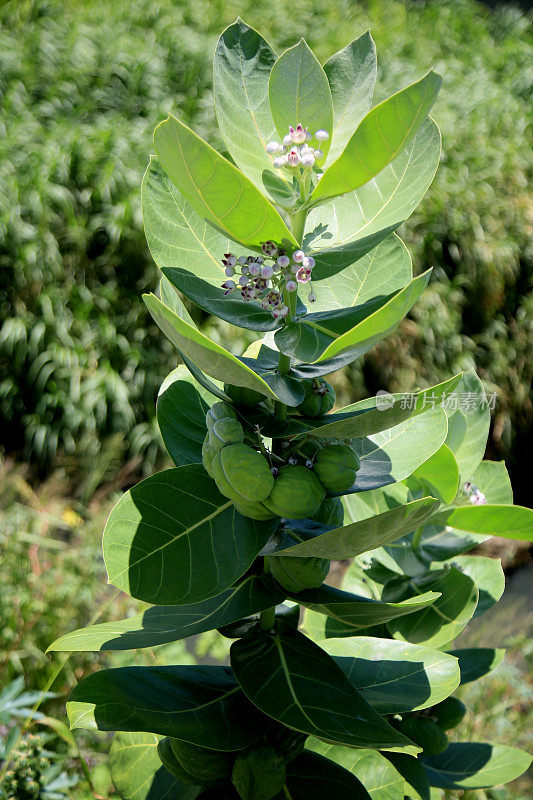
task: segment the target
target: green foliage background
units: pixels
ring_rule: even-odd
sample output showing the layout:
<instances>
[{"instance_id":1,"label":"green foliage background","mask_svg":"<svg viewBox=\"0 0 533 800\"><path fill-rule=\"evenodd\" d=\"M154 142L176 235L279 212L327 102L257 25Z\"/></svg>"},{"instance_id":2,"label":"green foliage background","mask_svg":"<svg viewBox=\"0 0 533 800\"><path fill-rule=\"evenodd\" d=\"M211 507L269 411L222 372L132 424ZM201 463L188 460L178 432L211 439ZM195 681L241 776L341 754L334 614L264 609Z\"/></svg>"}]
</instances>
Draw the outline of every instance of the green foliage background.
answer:
<instances>
[{"instance_id":1,"label":"green foliage background","mask_svg":"<svg viewBox=\"0 0 533 800\"><path fill-rule=\"evenodd\" d=\"M420 76L429 62L445 75L445 84L434 113L443 133L443 161L431 190L402 233L414 254L417 269L435 266L432 285L399 330L354 368L344 391L352 400L380 389L405 390L435 382L474 364L490 392L498 394L489 455L508 459L518 500L526 501L527 449L520 446L532 426L530 345L533 304L530 284L532 204L526 185L531 162L527 142L533 69L531 33L526 16L510 6L493 12L469 0L438 2L352 2L340 0L274 0L261 4L245 0L106 0L37 0L3 4L0 10L0 317L0 419L3 448L26 456L47 470L61 452L74 457L80 471L87 470L111 434L127 440L121 456L141 454L146 471L152 467L160 447L153 421L156 391L176 356L158 334L139 298L142 290L155 286L155 268L146 247L140 211L140 183L154 125L172 110L218 147L211 89L211 55L219 31L239 14L265 34L279 51L303 35L323 60L370 26L380 53L377 101ZM241 350L245 339L230 342L233 351Z\"/></svg>"}]
</instances>

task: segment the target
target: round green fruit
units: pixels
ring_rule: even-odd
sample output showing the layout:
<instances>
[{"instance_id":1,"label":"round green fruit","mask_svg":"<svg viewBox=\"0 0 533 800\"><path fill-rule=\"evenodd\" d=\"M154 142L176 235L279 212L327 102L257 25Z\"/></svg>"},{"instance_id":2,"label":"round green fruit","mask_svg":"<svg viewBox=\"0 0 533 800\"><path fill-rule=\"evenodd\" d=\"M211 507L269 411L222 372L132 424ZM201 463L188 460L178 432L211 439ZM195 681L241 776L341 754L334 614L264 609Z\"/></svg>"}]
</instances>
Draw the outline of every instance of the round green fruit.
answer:
<instances>
[{"instance_id":1,"label":"round green fruit","mask_svg":"<svg viewBox=\"0 0 533 800\"><path fill-rule=\"evenodd\" d=\"M437 723L445 730L453 729L462 721L466 713L466 706L457 698L453 697L449 697L432 708L430 712L435 718Z\"/></svg>"},{"instance_id":2,"label":"round green fruit","mask_svg":"<svg viewBox=\"0 0 533 800\"><path fill-rule=\"evenodd\" d=\"M322 585L328 574L330 565L330 560L314 557L309 557L271 556L268 561L270 573L283 588L292 593L297 593L307 589L316 588Z\"/></svg>"},{"instance_id":3,"label":"round green fruit","mask_svg":"<svg viewBox=\"0 0 533 800\"><path fill-rule=\"evenodd\" d=\"M238 420L231 418L223 418L225 419L216 420L212 425L209 431L209 440L210 444L214 450L219 451L228 444L239 443L243 442L244 436L244 431L242 425Z\"/></svg>"},{"instance_id":4,"label":"round green fruit","mask_svg":"<svg viewBox=\"0 0 533 800\"><path fill-rule=\"evenodd\" d=\"M262 521L272 519L276 517L276 514L272 513L262 502L248 502L244 500L234 501L234 505L237 511L243 516Z\"/></svg>"},{"instance_id":5,"label":"round green fruit","mask_svg":"<svg viewBox=\"0 0 533 800\"><path fill-rule=\"evenodd\" d=\"M316 378L314 379L305 379L301 382L305 392L304 400L298 405L296 410L304 417L313 418L318 418L323 416L329 412L333 407L335 403L335 392L332 386L322 379Z\"/></svg>"},{"instance_id":6,"label":"round green fruit","mask_svg":"<svg viewBox=\"0 0 533 800\"><path fill-rule=\"evenodd\" d=\"M336 444L327 445L318 452L315 459L314 471L320 482L327 491L340 493L349 490L356 480L356 474L360 467L359 459L353 450L346 445Z\"/></svg>"},{"instance_id":7,"label":"round green fruit","mask_svg":"<svg viewBox=\"0 0 533 800\"><path fill-rule=\"evenodd\" d=\"M344 520L344 508L341 500L337 497L327 498L323 501L318 510L311 518L313 520L333 528L342 527Z\"/></svg>"},{"instance_id":8,"label":"round green fruit","mask_svg":"<svg viewBox=\"0 0 533 800\"><path fill-rule=\"evenodd\" d=\"M230 444L223 448L213 459L212 464L213 475L220 492L236 502L246 501L251 502L263 501L270 493L274 486L274 479L268 462L265 457L249 446L244 444Z\"/></svg>"},{"instance_id":9,"label":"round green fruit","mask_svg":"<svg viewBox=\"0 0 533 800\"><path fill-rule=\"evenodd\" d=\"M232 781L240 797L244 800L271 800L282 791L285 784L286 775L285 762L282 756L272 747L268 745L260 745L252 749L241 752L236 757L232 773Z\"/></svg>"},{"instance_id":10,"label":"round green fruit","mask_svg":"<svg viewBox=\"0 0 533 800\"><path fill-rule=\"evenodd\" d=\"M235 754L208 749L176 739L170 739L171 750L174 757L183 770L195 780L196 784L208 786L214 786L227 780L231 777L232 770Z\"/></svg>"},{"instance_id":11,"label":"round green fruit","mask_svg":"<svg viewBox=\"0 0 533 800\"><path fill-rule=\"evenodd\" d=\"M202 447L202 463L205 469L210 476L213 477L212 464L213 459L217 452L211 445L209 439L209 434L207 434L204 440Z\"/></svg>"},{"instance_id":12,"label":"round green fruit","mask_svg":"<svg viewBox=\"0 0 533 800\"><path fill-rule=\"evenodd\" d=\"M206 414L206 424L209 431L216 420L230 418L237 419L237 415L232 406L224 402L218 402L213 404L208 410Z\"/></svg>"},{"instance_id":13,"label":"round green fruit","mask_svg":"<svg viewBox=\"0 0 533 800\"><path fill-rule=\"evenodd\" d=\"M243 405L252 407L265 400L265 396L254 390L244 387L240 387L229 384L224 384L224 392L230 399L238 405Z\"/></svg>"},{"instance_id":14,"label":"round green fruit","mask_svg":"<svg viewBox=\"0 0 533 800\"><path fill-rule=\"evenodd\" d=\"M301 519L309 517L318 511L320 505L325 497L325 490L313 472L307 468L299 465L286 465L281 467L274 483L274 487L269 495L263 502L275 515L289 519Z\"/></svg>"},{"instance_id":15,"label":"round green fruit","mask_svg":"<svg viewBox=\"0 0 533 800\"><path fill-rule=\"evenodd\" d=\"M429 718L414 715L410 716L405 716L398 724L398 730L423 749L422 756L435 756L445 751L448 745L448 738L444 730L436 723Z\"/></svg>"}]
</instances>

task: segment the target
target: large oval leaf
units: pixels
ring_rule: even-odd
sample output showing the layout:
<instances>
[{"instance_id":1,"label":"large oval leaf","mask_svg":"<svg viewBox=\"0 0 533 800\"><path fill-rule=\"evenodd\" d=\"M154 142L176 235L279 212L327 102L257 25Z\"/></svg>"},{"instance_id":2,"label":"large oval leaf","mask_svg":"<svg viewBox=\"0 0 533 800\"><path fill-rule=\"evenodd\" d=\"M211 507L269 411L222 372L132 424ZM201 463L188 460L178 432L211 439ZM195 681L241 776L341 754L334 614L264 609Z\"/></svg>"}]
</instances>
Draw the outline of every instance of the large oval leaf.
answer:
<instances>
[{"instance_id":1,"label":"large oval leaf","mask_svg":"<svg viewBox=\"0 0 533 800\"><path fill-rule=\"evenodd\" d=\"M114 737L109 756L109 764L114 787L123 800L195 800L201 792L201 788L183 784L163 767L157 752L158 737L152 733L132 732L119 732Z\"/></svg>"},{"instance_id":2,"label":"large oval leaf","mask_svg":"<svg viewBox=\"0 0 533 800\"><path fill-rule=\"evenodd\" d=\"M479 598L474 617L480 616L496 604L503 594L505 587L505 575L502 568L500 559L480 556L472 556L462 555L453 559L453 565L459 568L474 581L479 591Z\"/></svg>"},{"instance_id":3,"label":"large oval leaf","mask_svg":"<svg viewBox=\"0 0 533 800\"><path fill-rule=\"evenodd\" d=\"M285 51L275 63L272 69L269 82L269 98L271 113L281 140L289 131L289 126L296 126L299 122L312 133L320 129L326 129L330 134L330 139L320 143L320 148L326 156L331 142L331 134L333 126L333 111L330 87L325 72L305 41L301 39L299 43Z\"/></svg>"},{"instance_id":4,"label":"large oval leaf","mask_svg":"<svg viewBox=\"0 0 533 800\"><path fill-rule=\"evenodd\" d=\"M83 728L99 730L144 731L163 736L170 736L209 748L231 751L246 747L263 737L262 717L247 700L237 684L230 670L226 667L188 666L151 667L127 667L103 670L89 675L73 689L66 706L71 728Z\"/></svg>"},{"instance_id":5,"label":"large oval leaf","mask_svg":"<svg viewBox=\"0 0 533 800\"><path fill-rule=\"evenodd\" d=\"M355 775L333 760L323 757L320 754L306 750L287 766L287 778L286 785L288 793L284 793L283 799L288 798L292 800L322 800L326 797L343 798L343 800L371 800L371 796L363 785ZM274 800L282 800L280 795Z\"/></svg>"},{"instance_id":6,"label":"large oval leaf","mask_svg":"<svg viewBox=\"0 0 533 800\"><path fill-rule=\"evenodd\" d=\"M403 642L362 636L347 639L328 639L320 644L335 660L355 687L376 710L383 714L391 714L409 712L433 706L448 697L460 683L460 672L457 659L439 651Z\"/></svg>"},{"instance_id":7,"label":"large oval leaf","mask_svg":"<svg viewBox=\"0 0 533 800\"><path fill-rule=\"evenodd\" d=\"M427 286L430 275L429 271L417 277L412 282L392 296L372 300L363 305L337 311L320 312L306 315L302 318L281 328L275 335L275 342L281 352L300 360L313 363L335 359L336 368L357 360L380 341L394 331L418 299Z\"/></svg>"},{"instance_id":8,"label":"large oval leaf","mask_svg":"<svg viewBox=\"0 0 533 800\"><path fill-rule=\"evenodd\" d=\"M304 246L312 248L316 263L312 279L343 291L342 286L346 280L346 268L369 253L404 222L413 212L427 191L433 179L439 163L441 145L440 132L434 121L427 117L416 134L397 157L369 183L310 212L307 219ZM370 298L375 276L370 272L363 280L361 300ZM342 271L336 281L333 276Z\"/></svg>"},{"instance_id":9,"label":"large oval leaf","mask_svg":"<svg viewBox=\"0 0 533 800\"><path fill-rule=\"evenodd\" d=\"M508 505L488 505L457 507L449 511L444 511L435 517L435 524L442 524L455 529L466 532L526 541L533 541L533 509L520 506Z\"/></svg>"},{"instance_id":10,"label":"large oval leaf","mask_svg":"<svg viewBox=\"0 0 533 800\"><path fill-rule=\"evenodd\" d=\"M354 747L387 748L410 746L410 741L394 729L365 702L329 655L301 633L278 621L276 631L255 633L234 643L231 648L231 660L234 672L243 690L250 700L265 713L289 727L334 743L344 743Z\"/></svg>"},{"instance_id":11,"label":"large oval leaf","mask_svg":"<svg viewBox=\"0 0 533 800\"><path fill-rule=\"evenodd\" d=\"M391 763L380 753L374 750L354 749L337 745L331 745L311 737L306 743L306 748L327 757L353 774L362 784L372 800L404 800L404 780Z\"/></svg>"},{"instance_id":12,"label":"large oval leaf","mask_svg":"<svg viewBox=\"0 0 533 800\"><path fill-rule=\"evenodd\" d=\"M450 503L455 499L459 486L459 469L453 453L447 445L443 444L439 450L418 468L414 472L412 477L421 482L427 485L432 494L440 499L443 503Z\"/></svg>"},{"instance_id":13,"label":"large oval leaf","mask_svg":"<svg viewBox=\"0 0 533 800\"><path fill-rule=\"evenodd\" d=\"M219 129L230 154L241 169L259 188L263 187L262 176L264 169L272 169L273 157L266 152L266 145L273 137L275 129L268 98L268 87L271 70L276 60L276 55L266 40L256 31L239 18L222 33L216 46L213 69L213 77L215 108Z\"/></svg>"},{"instance_id":14,"label":"large oval leaf","mask_svg":"<svg viewBox=\"0 0 533 800\"><path fill-rule=\"evenodd\" d=\"M431 785L446 789L477 789L488 788L514 780L525 772L533 760L529 753L513 747L475 742L466 743L451 743L445 751L439 755L424 759L425 768Z\"/></svg>"},{"instance_id":15,"label":"large oval leaf","mask_svg":"<svg viewBox=\"0 0 533 800\"><path fill-rule=\"evenodd\" d=\"M475 681L489 673L497 667L503 660L505 653L505 649L479 648L462 648L447 651L458 659L461 676L460 684L463 684Z\"/></svg>"},{"instance_id":16,"label":"large oval leaf","mask_svg":"<svg viewBox=\"0 0 533 800\"><path fill-rule=\"evenodd\" d=\"M368 550L372 550L413 530L430 517L439 504L434 498L422 498L422 499L369 518L329 531L279 551L279 555L299 557L318 556L323 558L338 559L351 558Z\"/></svg>"},{"instance_id":17,"label":"large oval leaf","mask_svg":"<svg viewBox=\"0 0 533 800\"><path fill-rule=\"evenodd\" d=\"M366 113L370 110L377 73L376 49L369 30L330 57L323 67L330 85L333 105L333 128L330 148L326 162L327 166L340 155Z\"/></svg>"},{"instance_id":18,"label":"large oval leaf","mask_svg":"<svg viewBox=\"0 0 533 800\"><path fill-rule=\"evenodd\" d=\"M170 114L167 120L159 124L154 133L154 146L161 165L172 181L199 215L235 241L248 247L259 249L262 243L269 240L295 248L297 243L275 208L241 172L179 120Z\"/></svg>"},{"instance_id":19,"label":"large oval leaf","mask_svg":"<svg viewBox=\"0 0 533 800\"><path fill-rule=\"evenodd\" d=\"M223 626L282 603L286 595L269 576L249 575L235 585L216 596L200 602L181 606L156 606L126 619L94 625L74 631L58 639L49 647L48 651L77 651L124 650L156 646L175 641Z\"/></svg>"},{"instance_id":20,"label":"large oval leaf","mask_svg":"<svg viewBox=\"0 0 533 800\"><path fill-rule=\"evenodd\" d=\"M267 396L276 398L277 396L263 379L241 361L219 345L212 341L197 329L188 324L158 299L155 295L143 295L143 299L155 322L180 352L186 356L201 370L220 381L226 381L235 385L254 389Z\"/></svg>"},{"instance_id":21,"label":"large oval leaf","mask_svg":"<svg viewBox=\"0 0 533 800\"><path fill-rule=\"evenodd\" d=\"M382 596L385 601L402 600L415 596L422 592L432 591L441 593L441 597L430 606L415 614L389 622L387 626L393 636L406 641L438 648L444 646L453 640L466 626L474 614L478 599L478 590L473 580L458 569L452 567L448 569L436 571L420 578L395 579L386 584Z\"/></svg>"},{"instance_id":22,"label":"large oval leaf","mask_svg":"<svg viewBox=\"0 0 533 800\"><path fill-rule=\"evenodd\" d=\"M350 192L367 183L386 167L402 150L411 136L416 132L432 108L442 83L442 77L432 69L426 76L397 93L372 109L362 121L339 157L328 168L309 199L310 206L336 196Z\"/></svg>"},{"instance_id":23,"label":"large oval leaf","mask_svg":"<svg viewBox=\"0 0 533 800\"><path fill-rule=\"evenodd\" d=\"M192 603L212 597L231 586L249 567L270 536L277 521L258 522L238 514L231 501L222 496L201 465L189 465L160 472L142 481L124 494L111 513L104 531L103 550L110 583L139 599L156 604Z\"/></svg>"},{"instance_id":24,"label":"large oval leaf","mask_svg":"<svg viewBox=\"0 0 533 800\"><path fill-rule=\"evenodd\" d=\"M159 391L156 410L157 420L166 449L176 466L202 462L202 446L207 430L204 416L214 400L209 392L198 384L192 377L186 367L181 365L166 377Z\"/></svg>"},{"instance_id":25,"label":"large oval leaf","mask_svg":"<svg viewBox=\"0 0 533 800\"><path fill-rule=\"evenodd\" d=\"M471 371L463 374L461 382L452 396L444 407L448 417L448 432L446 443L453 452L459 466L461 481L467 480L471 478L484 456L490 424L490 409L483 386L479 377Z\"/></svg>"}]
</instances>

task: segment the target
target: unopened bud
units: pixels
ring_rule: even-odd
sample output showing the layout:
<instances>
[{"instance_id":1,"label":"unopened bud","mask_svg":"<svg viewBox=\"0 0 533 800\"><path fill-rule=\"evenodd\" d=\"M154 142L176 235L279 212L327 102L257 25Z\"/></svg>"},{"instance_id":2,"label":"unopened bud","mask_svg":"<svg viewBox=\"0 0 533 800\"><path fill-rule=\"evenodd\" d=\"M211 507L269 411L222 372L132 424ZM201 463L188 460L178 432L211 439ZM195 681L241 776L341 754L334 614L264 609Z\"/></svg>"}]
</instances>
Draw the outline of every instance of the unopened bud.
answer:
<instances>
[{"instance_id":1,"label":"unopened bud","mask_svg":"<svg viewBox=\"0 0 533 800\"><path fill-rule=\"evenodd\" d=\"M277 261L277 263L280 268L284 268L290 265L290 261L289 257L285 255L280 255Z\"/></svg>"},{"instance_id":2,"label":"unopened bud","mask_svg":"<svg viewBox=\"0 0 533 800\"><path fill-rule=\"evenodd\" d=\"M329 134L325 129L320 129L315 132L315 138L319 141L325 141L329 139Z\"/></svg>"},{"instance_id":3,"label":"unopened bud","mask_svg":"<svg viewBox=\"0 0 533 800\"><path fill-rule=\"evenodd\" d=\"M256 262L254 262L249 265L249 272L252 276L256 277L260 275L261 273L261 265Z\"/></svg>"},{"instance_id":4,"label":"unopened bud","mask_svg":"<svg viewBox=\"0 0 533 800\"><path fill-rule=\"evenodd\" d=\"M309 153L307 153L302 156L301 163L303 167L305 167L309 168L313 166L315 162L315 158L313 154Z\"/></svg>"},{"instance_id":5,"label":"unopened bud","mask_svg":"<svg viewBox=\"0 0 533 800\"><path fill-rule=\"evenodd\" d=\"M246 256L242 256L238 258L238 264L242 266L246 265L247 261L247 257Z\"/></svg>"},{"instance_id":6,"label":"unopened bud","mask_svg":"<svg viewBox=\"0 0 533 800\"><path fill-rule=\"evenodd\" d=\"M287 281L286 286L287 291L292 292L296 290L297 289L297 285L296 281L292 280L288 280L290 281Z\"/></svg>"},{"instance_id":7,"label":"unopened bud","mask_svg":"<svg viewBox=\"0 0 533 800\"><path fill-rule=\"evenodd\" d=\"M235 268L231 266L229 266L225 268L225 272L226 276L230 278L234 276L235 272Z\"/></svg>"},{"instance_id":8,"label":"unopened bud","mask_svg":"<svg viewBox=\"0 0 533 800\"><path fill-rule=\"evenodd\" d=\"M319 160L323 158L324 154L320 149L316 149L315 148L314 153L315 160Z\"/></svg>"},{"instance_id":9,"label":"unopened bud","mask_svg":"<svg viewBox=\"0 0 533 800\"><path fill-rule=\"evenodd\" d=\"M273 159L273 166L278 169L280 169L287 165L287 156L283 155L284 156L279 156Z\"/></svg>"},{"instance_id":10,"label":"unopened bud","mask_svg":"<svg viewBox=\"0 0 533 800\"><path fill-rule=\"evenodd\" d=\"M305 258L305 253L301 250L297 250L292 254L292 258L295 263L302 263L304 258Z\"/></svg>"},{"instance_id":11,"label":"unopened bud","mask_svg":"<svg viewBox=\"0 0 533 800\"><path fill-rule=\"evenodd\" d=\"M305 464L306 467L310 469L312 469L314 465L312 460L307 460Z\"/></svg>"},{"instance_id":12,"label":"unopened bud","mask_svg":"<svg viewBox=\"0 0 533 800\"><path fill-rule=\"evenodd\" d=\"M315 261L313 257L309 256L307 256L303 259L302 264L303 266L309 269L313 269L315 265Z\"/></svg>"},{"instance_id":13,"label":"unopened bud","mask_svg":"<svg viewBox=\"0 0 533 800\"><path fill-rule=\"evenodd\" d=\"M287 147L289 147L292 143L292 138L290 133L288 134L286 134L283 139L283 145Z\"/></svg>"},{"instance_id":14,"label":"unopened bud","mask_svg":"<svg viewBox=\"0 0 533 800\"><path fill-rule=\"evenodd\" d=\"M281 148L281 145L277 142L274 141L267 144L266 149L267 153L272 154L278 153Z\"/></svg>"},{"instance_id":15,"label":"unopened bud","mask_svg":"<svg viewBox=\"0 0 533 800\"><path fill-rule=\"evenodd\" d=\"M239 283L241 287L247 286L249 282L249 278L247 276L243 275L239 278Z\"/></svg>"},{"instance_id":16,"label":"unopened bud","mask_svg":"<svg viewBox=\"0 0 533 800\"><path fill-rule=\"evenodd\" d=\"M273 268L269 265L264 265L261 269L261 277L267 279L267 280L271 278L274 273L274 272Z\"/></svg>"}]
</instances>

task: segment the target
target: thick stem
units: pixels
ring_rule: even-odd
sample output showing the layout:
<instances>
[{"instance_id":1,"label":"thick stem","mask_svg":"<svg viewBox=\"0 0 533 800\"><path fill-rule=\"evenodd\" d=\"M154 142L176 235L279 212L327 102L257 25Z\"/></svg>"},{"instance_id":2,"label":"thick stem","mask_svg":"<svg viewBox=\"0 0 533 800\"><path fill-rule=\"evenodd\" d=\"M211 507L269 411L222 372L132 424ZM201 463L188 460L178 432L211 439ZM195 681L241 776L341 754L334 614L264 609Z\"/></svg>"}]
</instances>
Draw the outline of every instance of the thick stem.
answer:
<instances>
[{"instance_id":1,"label":"thick stem","mask_svg":"<svg viewBox=\"0 0 533 800\"><path fill-rule=\"evenodd\" d=\"M266 609L260 613L259 625L261 629L265 631L269 631L273 629L275 625L275 606L270 608ZM268 557L264 557L264 572L266 575L269 571Z\"/></svg>"},{"instance_id":2,"label":"thick stem","mask_svg":"<svg viewBox=\"0 0 533 800\"><path fill-rule=\"evenodd\" d=\"M416 552L419 548L423 532L423 525L415 530L411 544L412 550Z\"/></svg>"},{"instance_id":3,"label":"thick stem","mask_svg":"<svg viewBox=\"0 0 533 800\"><path fill-rule=\"evenodd\" d=\"M290 225L292 234L301 247L303 239L307 214L307 209L301 209L290 215Z\"/></svg>"}]
</instances>

